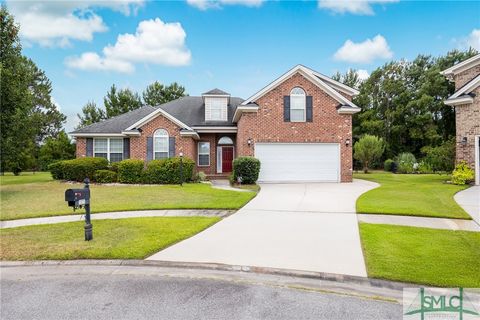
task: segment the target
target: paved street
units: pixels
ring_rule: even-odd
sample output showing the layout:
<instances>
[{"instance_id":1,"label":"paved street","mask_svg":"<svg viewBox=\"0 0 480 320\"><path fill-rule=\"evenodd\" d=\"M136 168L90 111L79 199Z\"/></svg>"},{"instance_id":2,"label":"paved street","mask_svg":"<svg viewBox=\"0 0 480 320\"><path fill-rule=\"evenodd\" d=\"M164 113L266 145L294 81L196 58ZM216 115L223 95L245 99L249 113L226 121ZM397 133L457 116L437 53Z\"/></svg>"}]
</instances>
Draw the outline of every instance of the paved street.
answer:
<instances>
[{"instance_id":1,"label":"paved street","mask_svg":"<svg viewBox=\"0 0 480 320\"><path fill-rule=\"evenodd\" d=\"M170 276L150 270L132 267L117 267L113 270L107 267L83 266L79 267L66 266L62 267L10 267L1 269L1 319L180 319L357 319L401 319L401 305L394 303L354 297L268 285L263 284L259 279L253 282L204 277L188 276Z\"/></svg>"},{"instance_id":2,"label":"paved street","mask_svg":"<svg viewBox=\"0 0 480 320\"><path fill-rule=\"evenodd\" d=\"M233 215L198 234L147 258L151 260L200 262L206 262L315 271L367 277L360 241L355 205L356 199L363 193L378 186L374 183L362 180L356 180L352 183L316 183L294 184L262 184L260 193L255 198Z\"/></svg>"}]
</instances>

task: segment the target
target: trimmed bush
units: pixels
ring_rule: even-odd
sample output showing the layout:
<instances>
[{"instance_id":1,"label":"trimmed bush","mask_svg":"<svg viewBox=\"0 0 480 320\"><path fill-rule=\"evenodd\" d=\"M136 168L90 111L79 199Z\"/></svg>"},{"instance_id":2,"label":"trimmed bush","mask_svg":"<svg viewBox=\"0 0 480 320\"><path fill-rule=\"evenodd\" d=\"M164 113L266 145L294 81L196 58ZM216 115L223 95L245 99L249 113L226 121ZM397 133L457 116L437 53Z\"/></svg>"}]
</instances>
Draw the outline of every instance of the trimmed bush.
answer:
<instances>
[{"instance_id":1,"label":"trimmed bush","mask_svg":"<svg viewBox=\"0 0 480 320\"><path fill-rule=\"evenodd\" d=\"M63 166L63 162L65 161L57 161L53 163L52 162L49 166L48 164L48 169L51 173L53 179L58 180L62 180L64 179Z\"/></svg>"},{"instance_id":2,"label":"trimmed bush","mask_svg":"<svg viewBox=\"0 0 480 320\"><path fill-rule=\"evenodd\" d=\"M395 162L391 159L387 159L386 161L385 159L384 166L384 171L391 172L393 168L393 166Z\"/></svg>"},{"instance_id":3,"label":"trimmed bush","mask_svg":"<svg viewBox=\"0 0 480 320\"><path fill-rule=\"evenodd\" d=\"M142 176L144 167L144 163L142 160L134 159L128 159L118 162L118 169L117 178L118 182L123 183L131 184L138 183L142 183Z\"/></svg>"},{"instance_id":4,"label":"trimmed bush","mask_svg":"<svg viewBox=\"0 0 480 320\"><path fill-rule=\"evenodd\" d=\"M415 165L417 162L415 156L411 153L405 152L405 153L398 154L396 163L398 164L398 172L400 173L407 174L414 173L415 169Z\"/></svg>"},{"instance_id":5,"label":"trimmed bush","mask_svg":"<svg viewBox=\"0 0 480 320\"><path fill-rule=\"evenodd\" d=\"M456 165L455 169L452 174L452 182L457 185L464 185L469 183L473 181L474 179L474 172L468 165L465 161L461 161Z\"/></svg>"},{"instance_id":6,"label":"trimmed bush","mask_svg":"<svg viewBox=\"0 0 480 320\"><path fill-rule=\"evenodd\" d=\"M114 172L118 173L118 168L119 162L112 162L114 163L110 163L109 168L110 171L114 171Z\"/></svg>"},{"instance_id":7,"label":"trimmed bush","mask_svg":"<svg viewBox=\"0 0 480 320\"><path fill-rule=\"evenodd\" d=\"M98 170L103 170L108 168L108 160L103 158L96 158L88 157L86 158L80 158L69 160L65 160L53 163L49 168L51 172L54 179L61 179L65 180L82 182L87 176L90 180L94 181L95 172Z\"/></svg>"},{"instance_id":8,"label":"trimmed bush","mask_svg":"<svg viewBox=\"0 0 480 320\"><path fill-rule=\"evenodd\" d=\"M258 179L261 164L259 160L253 157L237 157L233 162L233 179L236 183L240 179L241 183L246 184L254 184Z\"/></svg>"},{"instance_id":9,"label":"trimmed bush","mask_svg":"<svg viewBox=\"0 0 480 320\"><path fill-rule=\"evenodd\" d=\"M148 163L146 169L143 174L143 182L150 184L179 184L181 180L180 167L180 157L171 158L159 160L153 160ZM192 180L193 170L195 165L194 161L188 158L182 158L183 166L183 182L187 182Z\"/></svg>"},{"instance_id":10,"label":"trimmed bush","mask_svg":"<svg viewBox=\"0 0 480 320\"><path fill-rule=\"evenodd\" d=\"M207 175L202 171L200 171L198 172L193 175L193 181L198 182L202 182L207 180Z\"/></svg>"},{"instance_id":11,"label":"trimmed bush","mask_svg":"<svg viewBox=\"0 0 480 320\"><path fill-rule=\"evenodd\" d=\"M427 162L434 172L440 171L451 172L455 167L454 163L455 157L455 140L450 140L445 142L441 145L436 147L427 146L422 148L422 153L425 154L424 161Z\"/></svg>"},{"instance_id":12,"label":"trimmed bush","mask_svg":"<svg viewBox=\"0 0 480 320\"><path fill-rule=\"evenodd\" d=\"M95 181L99 183L113 183L117 181L117 173L113 171L109 170L97 170L95 173Z\"/></svg>"}]
</instances>

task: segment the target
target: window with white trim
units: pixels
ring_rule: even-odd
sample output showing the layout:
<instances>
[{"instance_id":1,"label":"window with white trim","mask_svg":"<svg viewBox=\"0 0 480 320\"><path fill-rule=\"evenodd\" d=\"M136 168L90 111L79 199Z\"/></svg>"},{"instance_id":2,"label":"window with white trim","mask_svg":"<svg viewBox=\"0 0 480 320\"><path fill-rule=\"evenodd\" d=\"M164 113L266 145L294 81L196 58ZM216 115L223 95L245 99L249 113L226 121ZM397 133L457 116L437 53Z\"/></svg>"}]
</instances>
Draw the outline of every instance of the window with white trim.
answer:
<instances>
[{"instance_id":1,"label":"window with white trim","mask_svg":"<svg viewBox=\"0 0 480 320\"><path fill-rule=\"evenodd\" d=\"M291 90L290 95L290 122L306 122L306 93L301 87L296 87Z\"/></svg>"},{"instance_id":2,"label":"window with white trim","mask_svg":"<svg viewBox=\"0 0 480 320\"><path fill-rule=\"evenodd\" d=\"M206 121L227 121L227 108L228 98L224 97L205 97L205 105L206 111L205 115Z\"/></svg>"},{"instance_id":3,"label":"window with white trim","mask_svg":"<svg viewBox=\"0 0 480 320\"><path fill-rule=\"evenodd\" d=\"M93 143L93 157L101 157L106 159L112 162L118 162L123 160L123 138L94 138Z\"/></svg>"},{"instance_id":4,"label":"window with white trim","mask_svg":"<svg viewBox=\"0 0 480 320\"><path fill-rule=\"evenodd\" d=\"M198 166L209 166L210 164L210 142L199 142L198 145Z\"/></svg>"},{"instance_id":5,"label":"window with white trim","mask_svg":"<svg viewBox=\"0 0 480 320\"><path fill-rule=\"evenodd\" d=\"M154 132L154 142L153 146L154 150L154 159L161 159L168 158L169 156L169 139L168 132L164 129L159 129Z\"/></svg>"}]
</instances>

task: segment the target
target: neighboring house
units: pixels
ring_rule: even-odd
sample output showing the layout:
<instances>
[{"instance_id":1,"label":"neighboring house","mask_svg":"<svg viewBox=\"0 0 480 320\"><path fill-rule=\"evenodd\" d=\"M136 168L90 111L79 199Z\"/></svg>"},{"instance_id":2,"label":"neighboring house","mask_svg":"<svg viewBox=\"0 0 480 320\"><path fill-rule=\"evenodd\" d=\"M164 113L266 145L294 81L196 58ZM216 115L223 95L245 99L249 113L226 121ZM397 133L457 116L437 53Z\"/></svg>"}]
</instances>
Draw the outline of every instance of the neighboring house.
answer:
<instances>
[{"instance_id":1,"label":"neighboring house","mask_svg":"<svg viewBox=\"0 0 480 320\"><path fill-rule=\"evenodd\" d=\"M182 155L196 160L196 171L202 171L211 177L224 176L231 172L233 158L240 156L254 156L262 162L259 181L270 182L323 181L334 182L352 182L352 115L361 110L350 101L358 91L299 64L247 99L238 98L218 89L211 90L198 97L188 96L155 107L147 106L84 128L71 133L77 139L77 157L105 157L112 162L130 158L150 160Z\"/></svg>"},{"instance_id":2,"label":"neighboring house","mask_svg":"<svg viewBox=\"0 0 480 320\"><path fill-rule=\"evenodd\" d=\"M443 103L455 107L456 119L456 161L466 161L475 171L475 181L478 186L480 183L480 54L478 54L441 72L441 74L446 76L450 80L455 82L455 86L456 92Z\"/></svg>"}]
</instances>

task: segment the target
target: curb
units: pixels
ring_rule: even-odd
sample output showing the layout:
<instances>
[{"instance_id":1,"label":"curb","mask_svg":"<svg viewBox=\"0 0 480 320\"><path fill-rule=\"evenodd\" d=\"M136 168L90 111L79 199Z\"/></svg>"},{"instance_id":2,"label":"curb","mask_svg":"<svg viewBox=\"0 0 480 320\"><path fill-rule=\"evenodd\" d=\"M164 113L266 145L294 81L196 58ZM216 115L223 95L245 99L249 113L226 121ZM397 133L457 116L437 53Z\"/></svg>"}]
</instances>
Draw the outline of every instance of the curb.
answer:
<instances>
[{"instance_id":1,"label":"curb","mask_svg":"<svg viewBox=\"0 0 480 320\"><path fill-rule=\"evenodd\" d=\"M240 272L256 274L283 276L317 280L330 281L348 284L354 284L363 285L375 288L383 288L397 291L401 291L406 287L418 286L418 284L413 284L358 276L299 270L275 268L250 266L231 265L216 263L205 263L183 262L163 261L141 260L43 260L41 261L0 261L0 268L38 266L86 266L90 265L97 266L127 266L150 267L193 269L220 271Z\"/></svg>"}]
</instances>

